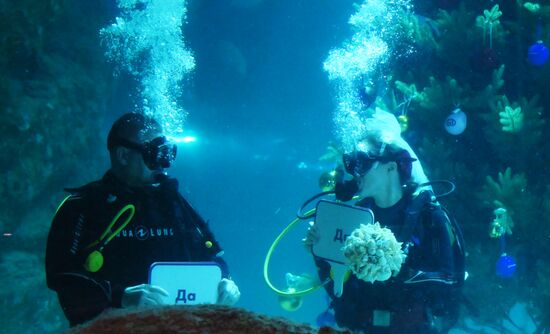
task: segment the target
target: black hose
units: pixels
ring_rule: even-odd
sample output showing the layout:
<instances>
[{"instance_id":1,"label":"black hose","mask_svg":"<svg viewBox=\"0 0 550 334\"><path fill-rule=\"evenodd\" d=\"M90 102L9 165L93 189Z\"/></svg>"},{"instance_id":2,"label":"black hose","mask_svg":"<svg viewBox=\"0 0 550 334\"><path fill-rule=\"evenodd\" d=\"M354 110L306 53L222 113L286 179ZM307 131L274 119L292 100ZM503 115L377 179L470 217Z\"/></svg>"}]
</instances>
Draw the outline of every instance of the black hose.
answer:
<instances>
[{"instance_id":1,"label":"black hose","mask_svg":"<svg viewBox=\"0 0 550 334\"><path fill-rule=\"evenodd\" d=\"M315 217L315 212L310 213L312 214L307 215L303 215L302 213L306 206L316 199L327 195L333 194L335 193L332 189L331 191L327 191L317 194L305 201L299 209L296 214L297 218L303 220L310 219L314 217Z\"/></svg>"}]
</instances>

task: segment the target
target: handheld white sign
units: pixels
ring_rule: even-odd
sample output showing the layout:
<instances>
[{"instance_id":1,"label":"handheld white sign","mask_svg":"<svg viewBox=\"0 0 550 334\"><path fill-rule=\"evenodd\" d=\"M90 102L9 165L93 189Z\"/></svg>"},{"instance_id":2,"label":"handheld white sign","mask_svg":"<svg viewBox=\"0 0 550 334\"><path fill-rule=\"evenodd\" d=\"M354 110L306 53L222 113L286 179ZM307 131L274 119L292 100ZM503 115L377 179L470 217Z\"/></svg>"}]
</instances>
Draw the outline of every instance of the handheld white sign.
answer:
<instances>
[{"instance_id":1,"label":"handheld white sign","mask_svg":"<svg viewBox=\"0 0 550 334\"><path fill-rule=\"evenodd\" d=\"M345 239L356 229L360 227L360 224L371 224L375 221L373 213L370 209L354 206L332 201L322 200L318 202L316 212L315 225L319 233L319 242L315 243L312 250L314 255L328 261L340 264L346 264L346 259L343 253L342 249L345 243Z\"/></svg>"},{"instance_id":2,"label":"handheld white sign","mask_svg":"<svg viewBox=\"0 0 550 334\"><path fill-rule=\"evenodd\" d=\"M211 262L155 262L150 266L149 273L149 284L158 286L166 290L169 295L164 298L164 303L170 305L174 304L183 305L208 304L216 303L218 296L218 285L222 277L221 269L217 263Z\"/></svg>"}]
</instances>

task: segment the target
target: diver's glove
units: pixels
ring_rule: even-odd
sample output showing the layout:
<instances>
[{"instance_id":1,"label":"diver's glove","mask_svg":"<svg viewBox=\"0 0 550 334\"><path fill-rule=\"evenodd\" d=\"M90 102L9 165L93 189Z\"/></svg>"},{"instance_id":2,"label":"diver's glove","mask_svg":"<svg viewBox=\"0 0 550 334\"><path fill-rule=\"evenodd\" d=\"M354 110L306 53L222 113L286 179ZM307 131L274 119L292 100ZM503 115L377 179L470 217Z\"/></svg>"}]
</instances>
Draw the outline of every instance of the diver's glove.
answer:
<instances>
[{"instance_id":1,"label":"diver's glove","mask_svg":"<svg viewBox=\"0 0 550 334\"><path fill-rule=\"evenodd\" d=\"M318 243L320 238L319 232L313 221L310 221L308 230L306 236L302 241L305 247L308 251L312 252L312 248L314 244Z\"/></svg>"},{"instance_id":2,"label":"diver's glove","mask_svg":"<svg viewBox=\"0 0 550 334\"><path fill-rule=\"evenodd\" d=\"M142 284L137 286L127 287L124 291L121 302L122 308L133 307L137 307L155 305L161 305L165 304L163 299L169 295L165 290L160 287L147 284Z\"/></svg>"},{"instance_id":3,"label":"diver's glove","mask_svg":"<svg viewBox=\"0 0 550 334\"><path fill-rule=\"evenodd\" d=\"M218 297L217 304L219 304L231 306L237 303L240 297L240 292L238 287L235 282L227 278L223 278L220 282L218 286Z\"/></svg>"}]
</instances>

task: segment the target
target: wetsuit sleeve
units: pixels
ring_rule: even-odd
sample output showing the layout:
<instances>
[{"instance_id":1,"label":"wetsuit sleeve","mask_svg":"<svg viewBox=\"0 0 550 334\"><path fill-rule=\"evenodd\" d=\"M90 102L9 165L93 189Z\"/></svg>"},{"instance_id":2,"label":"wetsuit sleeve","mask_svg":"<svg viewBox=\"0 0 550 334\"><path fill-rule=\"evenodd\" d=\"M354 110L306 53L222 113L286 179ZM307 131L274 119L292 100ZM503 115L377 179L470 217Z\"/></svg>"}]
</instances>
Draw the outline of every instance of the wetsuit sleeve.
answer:
<instances>
[{"instance_id":1,"label":"wetsuit sleeve","mask_svg":"<svg viewBox=\"0 0 550 334\"><path fill-rule=\"evenodd\" d=\"M82 268L85 260L82 243L85 237L86 219L83 213L81 200L70 196L59 209L54 218L48 236L45 265L47 285L51 289L57 292L60 304L67 318L72 326L93 318L101 313L105 309L113 305L113 295L117 293L109 282L94 280L89 273Z\"/></svg>"}]
</instances>

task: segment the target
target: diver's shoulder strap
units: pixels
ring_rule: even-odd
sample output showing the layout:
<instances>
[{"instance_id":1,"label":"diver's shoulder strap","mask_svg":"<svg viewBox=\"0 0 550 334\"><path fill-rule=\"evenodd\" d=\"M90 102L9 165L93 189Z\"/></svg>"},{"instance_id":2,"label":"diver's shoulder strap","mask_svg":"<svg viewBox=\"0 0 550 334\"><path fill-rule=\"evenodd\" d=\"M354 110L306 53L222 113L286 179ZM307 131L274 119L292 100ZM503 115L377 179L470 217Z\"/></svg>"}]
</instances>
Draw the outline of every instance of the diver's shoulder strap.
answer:
<instances>
[{"instance_id":1,"label":"diver's shoulder strap","mask_svg":"<svg viewBox=\"0 0 550 334\"><path fill-rule=\"evenodd\" d=\"M405 219L403 227L399 236L399 240L406 243L410 241L412 237L413 232L418 223L421 214L425 212L425 210L432 210L437 207L440 207L433 192L429 190L424 190L417 194L418 195L413 195L411 202L407 208L405 212Z\"/></svg>"},{"instance_id":2,"label":"diver's shoulder strap","mask_svg":"<svg viewBox=\"0 0 550 334\"><path fill-rule=\"evenodd\" d=\"M87 209L88 203L87 199L89 199L92 193L97 193L97 191L101 185L101 181L95 181L80 187L68 188L63 188L68 194L60 203L57 208L54 216L56 216L60 210L68 205L76 205L77 211L88 211Z\"/></svg>"},{"instance_id":3,"label":"diver's shoulder strap","mask_svg":"<svg viewBox=\"0 0 550 334\"><path fill-rule=\"evenodd\" d=\"M92 182L80 187L74 188L65 188L64 190L69 193L69 194L61 204L59 205L58 210L65 205L65 202L78 203L78 209L82 214L86 216L94 212L97 208L96 206L100 203L104 203L104 201L107 197L109 193L108 187L100 180Z\"/></svg>"},{"instance_id":4,"label":"diver's shoulder strap","mask_svg":"<svg viewBox=\"0 0 550 334\"><path fill-rule=\"evenodd\" d=\"M422 215L428 214L431 215L437 210L441 210L445 216L448 222L448 227L455 238L452 244L454 261L454 269L455 277L445 277L443 280L448 284L456 284L460 285L464 282L465 276L465 260L464 241L462 232L456 220L445 207L440 204L432 191L428 190L424 190L412 199L411 203L406 210L405 222L399 238L405 243L410 242L415 242L413 235L414 230L419 223L422 223ZM443 277L429 277L431 273L419 272L417 276L411 278L409 283L427 281L441 281Z\"/></svg>"},{"instance_id":5,"label":"diver's shoulder strap","mask_svg":"<svg viewBox=\"0 0 550 334\"><path fill-rule=\"evenodd\" d=\"M409 278L404 281L405 284L413 284L430 282L441 283L449 285L454 285L458 283L455 277L448 275L446 275L440 272L425 272L420 270L415 274Z\"/></svg>"},{"instance_id":6,"label":"diver's shoulder strap","mask_svg":"<svg viewBox=\"0 0 550 334\"><path fill-rule=\"evenodd\" d=\"M106 202L110 193L110 188L101 181L95 181L77 188L65 188L64 190L70 194L59 204L55 214L54 219L60 219L65 220L68 218L58 218L58 214L63 207L64 213L71 212L69 215L78 221L82 229L87 224L88 220L104 211L99 206Z\"/></svg>"},{"instance_id":7,"label":"diver's shoulder strap","mask_svg":"<svg viewBox=\"0 0 550 334\"><path fill-rule=\"evenodd\" d=\"M366 197L361 199L355 203L355 206L358 206L368 208L372 208L374 201L372 197Z\"/></svg>"},{"instance_id":8,"label":"diver's shoulder strap","mask_svg":"<svg viewBox=\"0 0 550 334\"><path fill-rule=\"evenodd\" d=\"M465 250L464 239L462 231L458 223L453 215L452 216L444 206L442 209L445 213L448 218L450 226L451 231L454 237L453 244L454 267L457 280L458 284L461 285L463 284L467 276L465 260Z\"/></svg>"},{"instance_id":9,"label":"diver's shoulder strap","mask_svg":"<svg viewBox=\"0 0 550 334\"><path fill-rule=\"evenodd\" d=\"M198 243L196 246L195 252L203 251L211 256L215 257L223 255L223 250L215 239L207 223L201 216L192 206L180 193L176 191L166 200L171 201L175 201L176 208L176 220L180 221L179 227L185 235L186 231L191 233L195 238Z\"/></svg>"},{"instance_id":10,"label":"diver's shoulder strap","mask_svg":"<svg viewBox=\"0 0 550 334\"><path fill-rule=\"evenodd\" d=\"M70 187L64 188L65 191L72 195L79 196L84 196L92 192L93 192L99 191L97 190L107 188L102 180L97 180L84 185L79 187Z\"/></svg>"}]
</instances>

